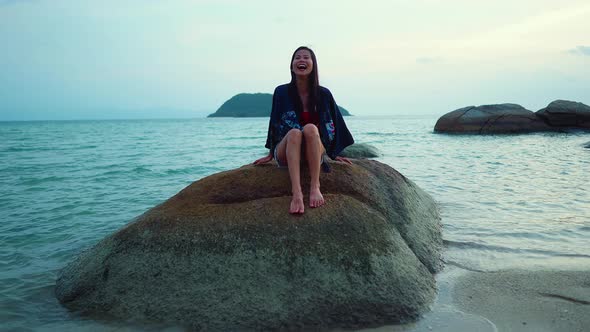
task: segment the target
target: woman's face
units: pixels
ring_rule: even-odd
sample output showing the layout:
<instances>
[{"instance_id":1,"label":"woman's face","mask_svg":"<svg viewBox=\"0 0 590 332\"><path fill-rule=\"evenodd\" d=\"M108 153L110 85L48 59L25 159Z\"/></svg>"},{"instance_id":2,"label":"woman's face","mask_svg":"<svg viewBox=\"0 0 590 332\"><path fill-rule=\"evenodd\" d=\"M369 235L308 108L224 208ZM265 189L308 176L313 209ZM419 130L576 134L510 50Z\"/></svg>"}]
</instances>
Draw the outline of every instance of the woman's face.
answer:
<instances>
[{"instance_id":1,"label":"woman's face","mask_svg":"<svg viewBox=\"0 0 590 332\"><path fill-rule=\"evenodd\" d=\"M312 72L313 68L313 61L309 50L301 49L295 53L291 67L292 71L298 76L307 76Z\"/></svg>"}]
</instances>

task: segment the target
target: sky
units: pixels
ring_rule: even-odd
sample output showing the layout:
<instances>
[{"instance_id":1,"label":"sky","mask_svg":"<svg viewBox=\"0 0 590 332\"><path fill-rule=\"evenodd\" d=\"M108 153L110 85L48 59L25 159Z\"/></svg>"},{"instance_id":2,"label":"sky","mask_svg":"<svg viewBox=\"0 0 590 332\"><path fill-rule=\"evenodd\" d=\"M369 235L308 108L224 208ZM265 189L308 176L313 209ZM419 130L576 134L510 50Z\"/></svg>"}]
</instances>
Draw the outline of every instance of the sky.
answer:
<instances>
[{"instance_id":1,"label":"sky","mask_svg":"<svg viewBox=\"0 0 590 332\"><path fill-rule=\"evenodd\" d=\"M586 0L494 0L381 0L351 1L333 0L267 1L209 0L118 0L90 1L68 0L0 0L0 121L144 118L185 118L202 117L214 112L224 101L239 93L272 92L275 87L290 80L289 65L292 52L300 45L310 46L317 54L320 84L329 88L338 103L355 115L394 115L443 114L465 106L515 102L535 112L558 98L590 104L590 2Z\"/></svg>"}]
</instances>

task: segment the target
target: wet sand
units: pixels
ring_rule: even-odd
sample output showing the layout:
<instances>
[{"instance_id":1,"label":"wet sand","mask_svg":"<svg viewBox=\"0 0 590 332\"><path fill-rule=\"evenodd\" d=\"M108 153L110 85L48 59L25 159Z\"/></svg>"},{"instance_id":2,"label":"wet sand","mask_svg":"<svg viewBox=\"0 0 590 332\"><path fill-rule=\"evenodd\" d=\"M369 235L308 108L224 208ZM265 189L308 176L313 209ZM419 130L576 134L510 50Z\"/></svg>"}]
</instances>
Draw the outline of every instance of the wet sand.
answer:
<instances>
[{"instance_id":1,"label":"wet sand","mask_svg":"<svg viewBox=\"0 0 590 332\"><path fill-rule=\"evenodd\" d=\"M499 331L590 331L590 271L539 271L505 270L491 273L471 273L459 279L452 292L453 301L460 310L485 317L491 321Z\"/></svg>"},{"instance_id":2,"label":"wet sand","mask_svg":"<svg viewBox=\"0 0 590 332\"><path fill-rule=\"evenodd\" d=\"M477 331L483 332L504 331L590 331L590 270L577 271L569 270L504 270L488 272L469 271L455 266L448 266L437 277L439 293L429 312L416 322L402 325L393 325L361 330L366 331Z\"/></svg>"}]
</instances>

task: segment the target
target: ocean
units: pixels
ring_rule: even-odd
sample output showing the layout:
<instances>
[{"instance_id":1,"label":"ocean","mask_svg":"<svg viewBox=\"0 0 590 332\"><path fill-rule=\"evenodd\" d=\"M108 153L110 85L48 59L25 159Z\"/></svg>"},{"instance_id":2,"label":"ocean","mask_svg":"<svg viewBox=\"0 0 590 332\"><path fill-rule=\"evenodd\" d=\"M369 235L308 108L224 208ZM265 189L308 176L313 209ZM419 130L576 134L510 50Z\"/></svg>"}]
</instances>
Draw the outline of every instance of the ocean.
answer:
<instances>
[{"instance_id":1,"label":"ocean","mask_svg":"<svg viewBox=\"0 0 590 332\"><path fill-rule=\"evenodd\" d=\"M252 162L268 152L264 147L268 123L266 118L200 118L177 120L48 121L38 122L0 122L0 330L7 331L128 331L161 330L162 326L139 326L131 323L89 320L67 311L55 300L54 289L57 273L83 250L92 246L150 208L164 201L194 181L218 172L233 169ZM389 117L347 117L346 121L357 142L371 144L383 153L376 159L395 168L435 198L441 210L445 248L444 257L447 267L478 271L494 271L511 268L589 268L590 264L590 151L583 145L590 141L590 134L582 132L484 136L434 134L433 128L438 116L407 116Z\"/></svg>"}]
</instances>

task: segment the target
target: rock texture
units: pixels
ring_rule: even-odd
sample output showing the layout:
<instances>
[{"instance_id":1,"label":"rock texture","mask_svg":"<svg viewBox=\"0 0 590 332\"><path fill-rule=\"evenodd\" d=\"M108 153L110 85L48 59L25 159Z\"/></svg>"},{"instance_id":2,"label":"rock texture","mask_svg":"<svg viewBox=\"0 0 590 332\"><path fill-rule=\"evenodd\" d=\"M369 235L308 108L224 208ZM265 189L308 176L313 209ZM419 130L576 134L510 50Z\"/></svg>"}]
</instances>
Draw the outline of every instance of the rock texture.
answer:
<instances>
[{"instance_id":1,"label":"rock texture","mask_svg":"<svg viewBox=\"0 0 590 332\"><path fill-rule=\"evenodd\" d=\"M340 156L351 158L374 158L380 155L378 149L371 145L364 143L356 143L343 150L340 154Z\"/></svg>"},{"instance_id":2,"label":"rock texture","mask_svg":"<svg viewBox=\"0 0 590 332\"><path fill-rule=\"evenodd\" d=\"M93 316L180 324L191 329L219 330L286 329L307 329L366 326L413 319L428 307L435 294L434 273L440 268L441 232L439 215L433 199L404 176L388 166L375 161L359 160L351 166L333 162L331 173L322 174L322 189L328 204L318 209L307 208L303 216L289 216L289 181L287 171L271 165L247 166L213 175L195 182L162 204L151 209L123 228L83 253L60 273L56 287L56 297L68 308Z\"/></svg>"},{"instance_id":3,"label":"rock texture","mask_svg":"<svg viewBox=\"0 0 590 332\"><path fill-rule=\"evenodd\" d=\"M543 119L551 126L558 127L581 128L586 128L590 129L590 106L577 102L562 100L557 100L550 103L547 107L540 110L536 113L539 117Z\"/></svg>"},{"instance_id":4,"label":"rock texture","mask_svg":"<svg viewBox=\"0 0 590 332\"><path fill-rule=\"evenodd\" d=\"M590 129L590 106L577 102L562 100L557 100L552 102L546 107L534 113L516 104L499 104L495 105L471 106L459 109L443 115L437 122L434 128L435 132L446 133L489 134L518 133L525 133L547 131L563 131L583 129Z\"/></svg>"},{"instance_id":5,"label":"rock texture","mask_svg":"<svg viewBox=\"0 0 590 332\"><path fill-rule=\"evenodd\" d=\"M533 112L528 110L517 104L496 104L494 105L470 106L453 111L442 116L437 122L434 128L435 132L448 133L492 134L507 133L517 133L543 131L552 130L549 126Z\"/></svg>"}]
</instances>

